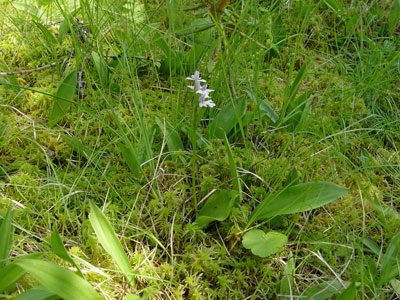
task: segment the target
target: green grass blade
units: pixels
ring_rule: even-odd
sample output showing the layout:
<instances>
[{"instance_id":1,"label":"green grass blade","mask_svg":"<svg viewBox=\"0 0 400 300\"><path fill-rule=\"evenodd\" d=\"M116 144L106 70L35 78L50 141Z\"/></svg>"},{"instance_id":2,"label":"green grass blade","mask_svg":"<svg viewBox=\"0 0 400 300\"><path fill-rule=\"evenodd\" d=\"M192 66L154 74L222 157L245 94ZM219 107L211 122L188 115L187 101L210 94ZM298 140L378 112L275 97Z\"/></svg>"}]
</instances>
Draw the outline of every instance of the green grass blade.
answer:
<instances>
[{"instance_id":1,"label":"green grass blade","mask_svg":"<svg viewBox=\"0 0 400 300\"><path fill-rule=\"evenodd\" d=\"M131 265L127 256L122 246L111 225L105 216L99 208L91 201L89 201L91 210L89 215L89 219L92 226L100 242L103 247L114 260L118 266L127 278L129 282L133 287L134 281L132 274L132 270Z\"/></svg>"},{"instance_id":2,"label":"green grass blade","mask_svg":"<svg viewBox=\"0 0 400 300\"><path fill-rule=\"evenodd\" d=\"M229 162L231 175L233 184L233 190L237 191L237 192L239 196L238 203L239 205L242 201L242 191L240 179L234 160L231 147L230 146L229 142L226 135L224 135L225 143L226 148Z\"/></svg>"},{"instance_id":3,"label":"green grass blade","mask_svg":"<svg viewBox=\"0 0 400 300\"><path fill-rule=\"evenodd\" d=\"M78 71L74 70L67 75L61 83L57 91L55 101L51 112L49 116L48 126L51 127L55 125L62 118L66 111L71 101L76 89L77 76L77 72Z\"/></svg>"},{"instance_id":4,"label":"green grass blade","mask_svg":"<svg viewBox=\"0 0 400 300\"><path fill-rule=\"evenodd\" d=\"M15 262L14 263L26 271L42 285L50 291L66 300L75 300L79 299L92 300L97 300L101 299L100 297L91 285L81 277L69 270L50 262L36 259L22 259Z\"/></svg>"}]
</instances>

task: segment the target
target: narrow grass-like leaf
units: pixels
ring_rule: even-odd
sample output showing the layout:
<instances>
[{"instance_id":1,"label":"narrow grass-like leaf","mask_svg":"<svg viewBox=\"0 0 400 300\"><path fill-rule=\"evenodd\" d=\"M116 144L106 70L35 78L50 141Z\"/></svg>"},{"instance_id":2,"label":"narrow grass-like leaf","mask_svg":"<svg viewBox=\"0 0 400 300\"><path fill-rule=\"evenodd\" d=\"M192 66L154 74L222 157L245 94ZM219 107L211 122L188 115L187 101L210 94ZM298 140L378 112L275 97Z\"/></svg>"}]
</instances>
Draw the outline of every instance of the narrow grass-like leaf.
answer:
<instances>
[{"instance_id":1,"label":"narrow grass-like leaf","mask_svg":"<svg viewBox=\"0 0 400 300\"><path fill-rule=\"evenodd\" d=\"M254 229L245 233L243 237L242 243L244 248L251 250L253 254L263 258L267 257L278 252L282 250L284 245L287 243L287 236L283 234L276 232L270 232L266 233L263 231L258 229Z\"/></svg>"},{"instance_id":2,"label":"narrow grass-like leaf","mask_svg":"<svg viewBox=\"0 0 400 300\"><path fill-rule=\"evenodd\" d=\"M68 107L76 90L77 75L77 71L75 70L67 75L61 83L59 87L56 94L57 98L54 99L54 103L51 112L49 116L48 126L51 127L55 125L63 116L65 114Z\"/></svg>"},{"instance_id":3,"label":"narrow grass-like leaf","mask_svg":"<svg viewBox=\"0 0 400 300\"><path fill-rule=\"evenodd\" d=\"M238 203L235 204L239 205L241 203L242 199L242 192L240 178L238 173L236 167L233 157L232 151L228 140L226 135L224 135L225 143L226 148L230 167L231 177L232 177L233 189L234 190L238 193L239 197L238 198Z\"/></svg>"},{"instance_id":4,"label":"narrow grass-like leaf","mask_svg":"<svg viewBox=\"0 0 400 300\"><path fill-rule=\"evenodd\" d=\"M222 221L226 219L229 215L235 202L238 195L236 191L224 190L219 190L210 196L210 197L198 213L195 223L197 225L201 228L207 227L211 222L216 221Z\"/></svg>"},{"instance_id":5,"label":"narrow grass-like leaf","mask_svg":"<svg viewBox=\"0 0 400 300\"><path fill-rule=\"evenodd\" d=\"M12 234L13 236L12 227L12 215L13 213L10 205L5 215L1 221L0 230L0 267L2 267L5 263L8 258L11 249L12 243Z\"/></svg>"},{"instance_id":6,"label":"narrow grass-like leaf","mask_svg":"<svg viewBox=\"0 0 400 300\"><path fill-rule=\"evenodd\" d=\"M385 253L383 256L382 261L380 275L379 285L384 285L392 279L396 277L400 272L400 232L394 236Z\"/></svg>"},{"instance_id":7,"label":"narrow grass-like leaf","mask_svg":"<svg viewBox=\"0 0 400 300\"><path fill-rule=\"evenodd\" d=\"M287 113L288 108L294 100L301 83L307 73L308 64L306 63L302 65L302 66L298 72L291 86L289 88L289 81L288 81L285 93L284 101L280 116L282 122L285 118L288 112Z\"/></svg>"},{"instance_id":8,"label":"narrow grass-like leaf","mask_svg":"<svg viewBox=\"0 0 400 300\"><path fill-rule=\"evenodd\" d=\"M129 282L133 287L134 284L134 278L133 278L131 265L127 256L124 250L111 225L105 216L99 208L91 201L89 201L91 210L90 209L89 219L92 226L100 242L103 247L114 260L118 266L127 278Z\"/></svg>"},{"instance_id":9,"label":"narrow grass-like leaf","mask_svg":"<svg viewBox=\"0 0 400 300\"><path fill-rule=\"evenodd\" d=\"M285 300L289 300L293 299L291 296L293 293L295 285L295 273L296 265L292 252L289 252L289 254L288 259L284 268L284 275L280 283L280 294L283 295L281 299Z\"/></svg>"},{"instance_id":10,"label":"narrow grass-like leaf","mask_svg":"<svg viewBox=\"0 0 400 300\"><path fill-rule=\"evenodd\" d=\"M388 32L389 36L392 36L394 32L400 21L400 0L394 0L392 5L390 11L388 19Z\"/></svg>"},{"instance_id":11,"label":"narrow grass-like leaf","mask_svg":"<svg viewBox=\"0 0 400 300\"><path fill-rule=\"evenodd\" d=\"M16 298L13 300L54 300L59 299L59 297L42 286L37 286L27 291L20 295Z\"/></svg>"},{"instance_id":12,"label":"narrow grass-like leaf","mask_svg":"<svg viewBox=\"0 0 400 300\"><path fill-rule=\"evenodd\" d=\"M23 259L13 262L26 271L42 285L50 291L66 300L75 300L79 299L92 300L99 300L100 297L89 283L79 276L71 271L51 262L35 259Z\"/></svg>"},{"instance_id":13,"label":"narrow grass-like leaf","mask_svg":"<svg viewBox=\"0 0 400 300\"><path fill-rule=\"evenodd\" d=\"M169 29L173 32L181 28L182 24L181 19L182 21L182 13L177 0L167 0L166 3L168 20L169 22Z\"/></svg>"},{"instance_id":14,"label":"narrow grass-like leaf","mask_svg":"<svg viewBox=\"0 0 400 300\"><path fill-rule=\"evenodd\" d=\"M320 207L345 195L349 190L335 184L327 182L312 182L310 183L306 183L300 184L286 188L284 190L268 196L258 205L250 216L248 225L250 225L256 221L263 220L277 216L305 211Z\"/></svg>"},{"instance_id":15,"label":"narrow grass-like leaf","mask_svg":"<svg viewBox=\"0 0 400 300\"><path fill-rule=\"evenodd\" d=\"M104 87L106 87L108 82L108 68L106 62L105 62L103 57L98 54L97 52L93 51L91 56L96 70L98 74L100 80L100 84Z\"/></svg>"},{"instance_id":16,"label":"narrow grass-like leaf","mask_svg":"<svg viewBox=\"0 0 400 300\"><path fill-rule=\"evenodd\" d=\"M300 180L299 175L296 168L294 166L290 171L286 180L285 185L286 188L292 186L299 184L300 184Z\"/></svg>"},{"instance_id":17,"label":"narrow grass-like leaf","mask_svg":"<svg viewBox=\"0 0 400 300\"><path fill-rule=\"evenodd\" d=\"M67 135L63 135L62 138L63 141L74 151L78 154L88 159L92 156L93 152L88 148L83 145L76 137L72 137Z\"/></svg>"},{"instance_id":18,"label":"narrow grass-like leaf","mask_svg":"<svg viewBox=\"0 0 400 300\"><path fill-rule=\"evenodd\" d=\"M210 124L209 127L210 131L210 137L215 137L223 139L225 134L228 135L229 133L239 121L245 114L246 110L246 98L242 97L236 100L225 105Z\"/></svg>"},{"instance_id":19,"label":"narrow grass-like leaf","mask_svg":"<svg viewBox=\"0 0 400 300\"><path fill-rule=\"evenodd\" d=\"M73 265L77 268L77 273L82 277L84 276L83 275L78 267L69 255L63 244L59 234L55 225L53 229L51 237L51 245L54 252L57 256Z\"/></svg>"}]
</instances>

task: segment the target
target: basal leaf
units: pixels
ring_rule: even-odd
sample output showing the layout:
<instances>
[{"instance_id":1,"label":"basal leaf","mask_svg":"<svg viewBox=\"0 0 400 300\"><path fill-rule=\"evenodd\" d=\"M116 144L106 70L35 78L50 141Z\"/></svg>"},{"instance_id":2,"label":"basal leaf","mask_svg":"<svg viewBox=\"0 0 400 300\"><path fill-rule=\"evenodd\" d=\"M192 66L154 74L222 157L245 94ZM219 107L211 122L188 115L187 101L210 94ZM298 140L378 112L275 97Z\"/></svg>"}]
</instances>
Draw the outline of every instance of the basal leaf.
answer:
<instances>
[{"instance_id":1,"label":"basal leaf","mask_svg":"<svg viewBox=\"0 0 400 300\"><path fill-rule=\"evenodd\" d=\"M76 90L77 76L77 72L78 71L74 70L67 75L61 83L56 93L57 98L55 96L53 107L49 117L48 126L51 127L55 125L63 116L65 114L68 107Z\"/></svg>"},{"instance_id":2,"label":"basal leaf","mask_svg":"<svg viewBox=\"0 0 400 300\"><path fill-rule=\"evenodd\" d=\"M20 295L16 298L13 300L54 300L59 299L59 296L55 295L42 286L37 286L27 291Z\"/></svg>"},{"instance_id":3,"label":"basal leaf","mask_svg":"<svg viewBox=\"0 0 400 300\"><path fill-rule=\"evenodd\" d=\"M11 263L0 269L0 293L1 293L9 288L13 285L21 278L25 275L26 272L23 269L16 265L12 263Z\"/></svg>"},{"instance_id":4,"label":"basal leaf","mask_svg":"<svg viewBox=\"0 0 400 300\"><path fill-rule=\"evenodd\" d=\"M91 210L90 209L89 219L99 241L103 247L114 260L118 266L127 278L130 284L133 285L134 283L134 278L133 278L131 265L127 256L122 246L111 225L105 216L99 208L91 201L89 201Z\"/></svg>"},{"instance_id":5,"label":"basal leaf","mask_svg":"<svg viewBox=\"0 0 400 300\"><path fill-rule=\"evenodd\" d=\"M235 191L225 190L219 190L210 196L207 201L198 213L195 223L200 227L203 228L207 226L214 221L223 221L228 217L237 198L239 194Z\"/></svg>"},{"instance_id":6,"label":"basal leaf","mask_svg":"<svg viewBox=\"0 0 400 300\"><path fill-rule=\"evenodd\" d=\"M229 133L235 126L239 121L245 115L246 109L246 98L241 97L225 105L215 118L209 125L210 133L210 137L215 137L223 139L225 134L228 135Z\"/></svg>"},{"instance_id":7,"label":"basal leaf","mask_svg":"<svg viewBox=\"0 0 400 300\"><path fill-rule=\"evenodd\" d=\"M308 288L300 295L305 299L320 300L324 300L329 298L337 294L342 291L343 291L343 288L341 284L336 280L331 280L333 281L327 281L317 285Z\"/></svg>"},{"instance_id":8,"label":"basal leaf","mask_svg":"<svg viewBox=\"0 0 400 300\"><path fill-rule=\"evenodd\" d=\"M396 277L400 272L400 232L394 236L385 253L383 256L382 260L379 285L384 285L392 279Z\"/></svg>"},{"instance_id":9,"label":"basal leaf","mask_svg":"<svg viewBox=\"0 0 400 300\"><path fill-rule=\"evenodd\" d=\"M337 296L335 300L352 300L356 299L357 294L357 290L354 282L353 281L338 297Z\"/></svg>"},{"instance_id":10,"label":"basal leaf","mask_svg":"<svg viewBox=\"0 0 400 300\"><path fill-rule=\"evenodd\" d=\"M11 205L10 205L5 215L1 221L0 230L0 267L2 267L5 263L8 258L11 249L12 243L12 212Z\"/></svg>"},{"instance_id":11,"label":"basal leaf","mask_svg":"<svg viewBox=\"0 0 400 300\"><path fill-rule=\"evenodd\" d=\"M255 209L249 218L249 225L256 221L263 220L277 216L282 215L301 212L317 208L337 199L348 193L349 190L332 183L326 182L313 182L309 183L305 183L292 186L274 194L271 194L264 199Z\"/></svg>"},{"instance_id":12,"label":"basal leaf","mask_svg":"<svg viewBox=\"0 0 400 300\"><path fill-rule=\"evenodd\" d=\"M100 297L89 283L79 276L71 271L51 262L35 259L23 259L13 262L26 271L48 290L66 300L75 300L79 299L92 300L99 300Z\"/></svg>"},{"instance_id":13,"label":"basal leaf","mask_svg":"<svg viewBox=\"0 0 400 300\"><path fill-rule=\"evenodd\" d=\"M282 250L284 245L287 243L287 236L283 234L276 232L271 232L265 233L264 231L257 229L253 229L244 234L242 242L244 248L251 250L253 254L263 258L267 257L278 252Z\"/></svg>"},{"instance_id":14,"label":"basal leaf","mask_svg":"<svg viewBox=\"0 0 400 300\"><path fill-rule=\"evenodd\" d=\"M132 145L120 144L119 147L122 154L129 168L134 176L137 177L141 174L141 168L138 160L137 155Z\"/></svg>"},{"instance_id":15,"label":"basal leaf","mask_svg":"<svg viewBox=\"0 0 400 300\"><path fill-rule=\"evenodd\" d=\"M73 265L77 268L77 273L82 277L84 276L83 275L78 267L69 255L63 244L60 236L57 230L57 229L56 225L55 227L54 225L51 237L51 245L54 252L57 256Z\"/></svg>"},{"instance_id":16,"label":"basal leaf","mask_svg":"<svg viewBox=\"0 0 400 300\"><path fill-rule=\"evenodd\" d=\"M157 124L162 132L165 128L166 141L168 148L169 151L175 151L184 150L184 147L182 141L178 132L178 128L176 127L174 128L169 122L165 120L165 127L164 125L164 121L157 117L156 120Z\"/></svg>"}]
</instances>

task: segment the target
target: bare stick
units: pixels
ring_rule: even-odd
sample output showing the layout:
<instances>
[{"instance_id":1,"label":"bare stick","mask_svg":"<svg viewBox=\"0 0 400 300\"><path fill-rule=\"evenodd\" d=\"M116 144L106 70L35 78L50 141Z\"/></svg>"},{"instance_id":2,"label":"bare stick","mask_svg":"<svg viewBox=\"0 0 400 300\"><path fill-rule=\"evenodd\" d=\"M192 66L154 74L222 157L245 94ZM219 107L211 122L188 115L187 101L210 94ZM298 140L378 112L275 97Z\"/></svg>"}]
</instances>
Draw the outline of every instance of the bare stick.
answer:
<instances>
[{"instance_id":1,"label":"bare stick","mask_svg":"<svg viewBox=\"0 0 400 300\"><path fill-rule=\"evenodd\" d=\"M0 75L10 75L23 74L30 73L43 70L46 69L56 66L57 64L53 62L53 63L43 66L32 69L16 71L2 72L0 72Z\"/></svg>"}]
</instances>

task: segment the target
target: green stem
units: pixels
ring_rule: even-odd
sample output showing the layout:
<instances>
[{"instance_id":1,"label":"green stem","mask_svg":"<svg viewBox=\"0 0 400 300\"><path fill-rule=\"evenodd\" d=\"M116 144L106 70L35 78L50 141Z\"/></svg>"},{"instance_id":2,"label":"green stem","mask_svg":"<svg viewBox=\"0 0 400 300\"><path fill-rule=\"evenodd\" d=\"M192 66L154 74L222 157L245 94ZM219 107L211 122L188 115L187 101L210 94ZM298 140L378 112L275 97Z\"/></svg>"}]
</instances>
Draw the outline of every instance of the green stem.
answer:
<instances>
[{"instance_id":1,"label":"green stem","mask_svg":"<svg viewBox=\"0 0 400 300\"><path fill-rule=\"evenodd\" d=\"M197 201L196 184L197 164L196 154L197 146L197 117L198 107L197 103L193 103L192 118L192 146L193 150L192 161L192 191L194 202L195 212L197 216Z\"/></svg>"}]
</instances>

